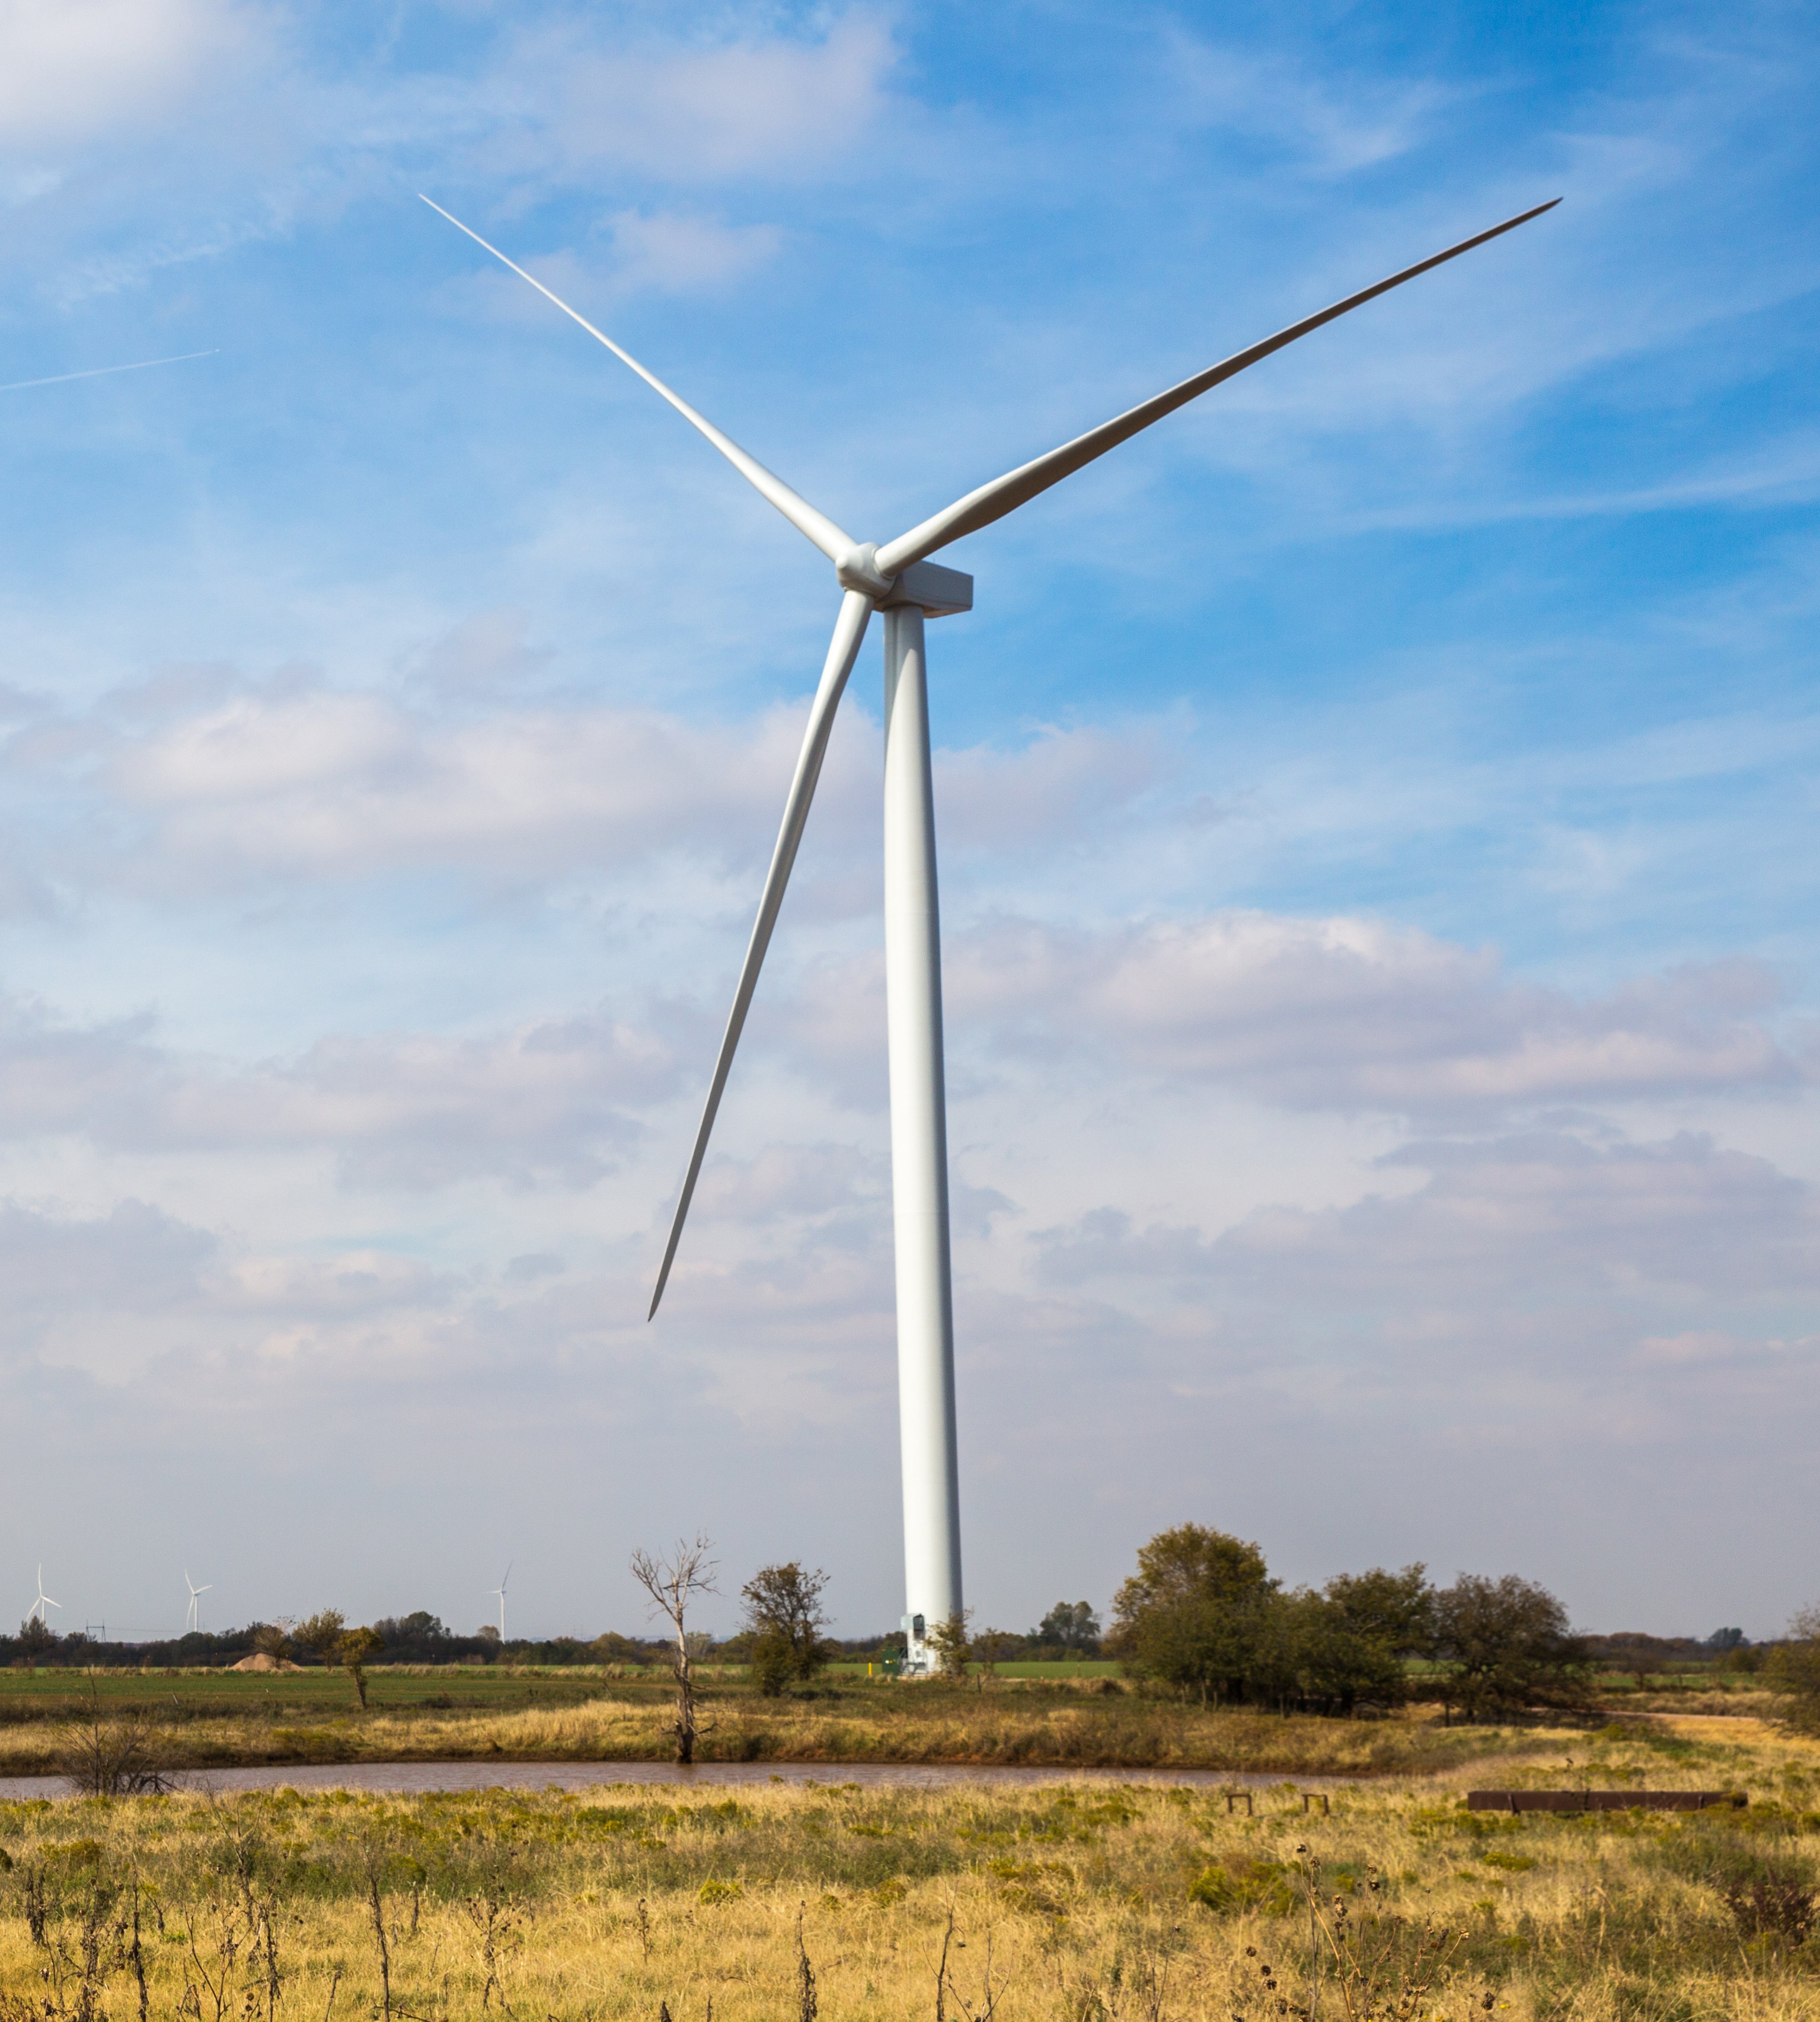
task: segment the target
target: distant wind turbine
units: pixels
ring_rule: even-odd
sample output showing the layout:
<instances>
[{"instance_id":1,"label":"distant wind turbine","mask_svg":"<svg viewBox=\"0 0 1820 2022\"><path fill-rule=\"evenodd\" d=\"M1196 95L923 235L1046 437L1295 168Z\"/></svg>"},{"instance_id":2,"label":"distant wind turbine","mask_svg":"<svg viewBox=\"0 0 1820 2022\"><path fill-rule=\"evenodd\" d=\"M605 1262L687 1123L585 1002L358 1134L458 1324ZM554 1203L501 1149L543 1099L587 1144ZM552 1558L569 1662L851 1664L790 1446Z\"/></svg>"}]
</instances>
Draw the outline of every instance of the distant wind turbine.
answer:
<instances>
[{"instance_id":1,"label":"distant wind turbine","mask_svg":"<svg viewBox=\"0 0 1820 2022\"><path fill-rule=\"evenodd\" d=\"M497 1597L499 1605L499 1626L501 1643L506 1640L506 1590L513 1561L509 1563L499 1588L488 1591L489 1597Z\"/></svg>"},{"instance_id":2,"label":"distant wind turbine","mask_svg":"<svg viewBox=\"0 0 1820 2022\"><path fill-rule=\"evenodd\" d=\"M37 1571L37 1597L27 1618L27 1622L35 1618L42 1622L48 1622L44 1611L46 1607L61 1608L62 1604L46 1594L42 1586L42 1570L41 1564Z\"/></svg>"},{"instance_id":3,"label":"distant wind turbine","mask_svg":"<svg viewBox=\"0 0 1820 2022\"><path fill-rule=\"evenodd\" d=\"M971 609L972 578L926 560L933 553L996 521L1169 414L1325 324L1552 209L1559 199L1527 210L1288 326L1051 451L975 489L885 545L859 542L733 441L613 341L506 256L426 197L423 201L539 291L626 364L686 420L832 563L842 600L784 808L784 816L656 1279L648 1317L654 1317L671 1271L720 1102L801 841L836 710L874 611L884 623L884 922L908 1653L906 1669L924 1671L930 1663L925 1628L959 1615L962 1597L937 874L926 678L924 619ZM684 569L715 571L713 543L698 539L678 559Z\"/></svg>"},{"instance_id":4,"label":"distant wind turbine","mask_svg":"<svg viewBox=\"0 0 1820 2022\"><path fill-rule=\"evenodd\" d=\"M186 1613L185 1633L194 1630L199 1633L199 1599L201 1595L212 1589L212 1582L197 1586L191 1579L186 1568L185 1571L185 1579L189 1594L188 1607Z\"/></svg>"}]
</instances>

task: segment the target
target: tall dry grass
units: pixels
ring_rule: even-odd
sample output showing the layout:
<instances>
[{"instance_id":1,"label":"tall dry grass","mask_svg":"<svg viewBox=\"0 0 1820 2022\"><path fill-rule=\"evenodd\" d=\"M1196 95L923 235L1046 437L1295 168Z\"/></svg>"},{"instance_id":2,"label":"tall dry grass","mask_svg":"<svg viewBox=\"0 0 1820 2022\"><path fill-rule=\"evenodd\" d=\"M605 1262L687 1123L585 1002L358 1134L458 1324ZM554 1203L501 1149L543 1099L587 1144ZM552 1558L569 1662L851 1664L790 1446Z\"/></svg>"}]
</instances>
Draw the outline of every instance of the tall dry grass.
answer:
<instances>
[{"instance_id":1,"label":"tall dry grass","mask_svg":"<svg viewBox=\"0 0 1820 2022\"><path fill-rule=\"evenodd\" d=\"M1145 1768L1194 1768L1296 1774L1364 1775L1438 1768L1534 1744L1534 1731L1444 1727L1429 1710L1385 1720L1339 1720L1212 1709L1122 1692L976 1691L915 1684L780 1700L738 1692L720 1692L706 1702L698 1760L721 1761L946 1762ZM661 1760L674 1753L670 1711L657 1698L612 1694L575 1704L506 1712L457 1707L283 1707L250 1699L243 1710L188 1706L165 1717L160 1758L166 1767L447 1760ZM0 1728L0 1774L53 1771L68 1745L67 1728L41 1720Z\"/></svg>"},{"instance_id":2,"label":"tall dry grass","mask_svg":"<svg viewBox=\"0 0 1820 2022\"><path fill-rule=\"evenodd\" d=\"M1138 1787L879 1791L764 1783L721 1794L623 1786L581 1795L501 1793L401 1799L288 1792L0 1805L0 2014L13 2022L190 2017L209 2022L546 2018L736 2022L881 2017L1088 2022L1257 2022L1308 2007L1334 2020L1404 2001L1407 2014L1515 2022L1820 2017L1820 1949L1782 1914L1813 1889L1820 1747L1760 1733L1717 1736L1691 1728L1566 1740L1518 1773L1529 1779L1752 1789L1746 1812L1500 1816L1466 1812L1456 1783L1427 1777L1343 1790L1325 1817L1279 1788L1249 1818L1214 1794Z\"/></svg>"}]
</instances>

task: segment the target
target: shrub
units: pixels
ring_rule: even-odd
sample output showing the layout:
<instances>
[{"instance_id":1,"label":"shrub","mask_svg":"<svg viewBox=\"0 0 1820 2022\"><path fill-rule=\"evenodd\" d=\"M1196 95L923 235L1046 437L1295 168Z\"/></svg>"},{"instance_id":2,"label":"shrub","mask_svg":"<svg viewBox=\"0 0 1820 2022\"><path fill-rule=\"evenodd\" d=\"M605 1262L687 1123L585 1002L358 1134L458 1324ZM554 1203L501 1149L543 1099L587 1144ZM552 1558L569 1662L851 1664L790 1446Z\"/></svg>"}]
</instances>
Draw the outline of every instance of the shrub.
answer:
<instances>
[{"instance_id":1,"label":"shrub","mask_svg":"<svg viewBox=\"0 0 1820 2022\"><path fill-rule=\"evenodd\" d=\"M831 1649L821 1634L828 1621L821 1599L828 1577L823 1571L806 1571L799 1561L762 1568L740 1590L745 1605L745 1628L753 1638L751 1661L754 1677L762 1692L775 1695L790 1679L810 1681L827 1665Z\"/></svg>"},{"instance_id":2,"label":"shrub","mask_svg":"<svg viewBox=\"0 0 1820 2022\"><path fill-rule=\"evenodd\" d=\"M92 1684L84 1713L62 1728L57 1757L58 1768L80 1796L109 1797L161 1792L169 1787L160 1764L160 1735L143 1712L135 1708L104 1712Z\"/></svg>"},{"instance_id":3,"label":"shrub","mask_svg":"<svg viewBox=\"0 0 1820 2022\"><path fill-rule=\"evenodd\" d=\"M1742 1937L1768 1937L1799 1945L1806 1940L1820 1914L1820 1900L1807 1880L1782 1870L1774 1870L1752 1879L1735 1879L1724 1885L1721 1893Z\"/></svg>"},{"instance_id":4,"label":"shrub","mask_svg":"<svg viewBox=\"0 0 1820 2022\"><path fill-rule=\"evenodd\" d=\"M1767 1682L1784 1697L1784 1718L1789 1725L1804 1731L1820 1732L1820 1607L1812 1607L1799 1612L1790 1623L1789 1637L1773 1651L1763 1675Z\"/></svg>"},{"instance_id":5,"label":"shrub","mask_svg":"<svg viewBox=\"0 0 1820 2022\"><path fill-rule=\"evenodd\" d=\"M1221 1914L1254 1910L1271 1916L1288 1915L1297 1905L1285 1865L1261 1860L1241 1860L1231 1864L1214 1864L1204 1868L1189 1886L1189 1900Z\"/></svg>"},{"instance_id":6,"label":"shrub","mask_svg":"<svg viewBox=\"0 0 1820 2022\"><path fill-rule=\"evenodd\" d=\"M967 1675L970 1642L969 1625L973 1611L965 1608L928 1627L926 1640L935 1655L941 1677L952 1681L963 1681Z\"/></svg>"},{"instance_id":7,"label":"shrub","mask_svg":"<svg viewBox=\"0 0 1820 2022\"><path fill-rule=\"evenodd\" d=\"M748 1659L748 1677L762 1695L778 1697L797 1673L797 1655L788 1637L774 1630L767 1630L752 1638Z\"/></svg>"}]
</instances>

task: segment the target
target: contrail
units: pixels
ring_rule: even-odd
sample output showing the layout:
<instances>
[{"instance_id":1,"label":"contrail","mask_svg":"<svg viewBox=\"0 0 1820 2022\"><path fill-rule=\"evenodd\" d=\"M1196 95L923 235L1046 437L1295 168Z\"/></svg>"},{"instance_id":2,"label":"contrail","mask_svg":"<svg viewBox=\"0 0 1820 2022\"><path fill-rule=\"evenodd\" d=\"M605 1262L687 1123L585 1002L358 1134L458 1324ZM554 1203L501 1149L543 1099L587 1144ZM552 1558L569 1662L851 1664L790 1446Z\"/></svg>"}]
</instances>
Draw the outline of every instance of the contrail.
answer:
<instances>
[{"instance_id":1,"label":"contrail","mask_svg":"<svg viewBox=\"0 0 1820 2022\"><path fill-rule=\"evenodd\" d=\"M210 350L104 367L0 385L0 393L164 365L218 355L219 347Z\"/></svg>"}]
</instances>

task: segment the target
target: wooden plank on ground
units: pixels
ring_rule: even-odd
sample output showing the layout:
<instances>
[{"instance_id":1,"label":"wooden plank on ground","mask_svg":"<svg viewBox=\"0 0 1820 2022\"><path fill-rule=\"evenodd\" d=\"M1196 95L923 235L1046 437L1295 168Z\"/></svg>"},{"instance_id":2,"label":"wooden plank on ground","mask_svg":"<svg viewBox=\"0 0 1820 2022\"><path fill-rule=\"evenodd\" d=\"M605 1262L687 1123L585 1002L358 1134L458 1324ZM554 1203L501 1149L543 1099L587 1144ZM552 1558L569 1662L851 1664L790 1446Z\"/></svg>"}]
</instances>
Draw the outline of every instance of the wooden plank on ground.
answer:
<instances>
[{"instance_id":1,"label":"wooden plank on ground","mask_svg":"<svg viewBox=\"0 0 1820 2022\"><path fill-rule=\"evenodd\" d=\"M1473 1791L1467 1794L1469 1810L1511 1812L1620 1811L1636 1808L1668 1811L1694 1811L1716 1807L1744 1808L1749 1801L1745 1794L1721 1791L1589 1790Z\"/></svg>"}]
</instances>

